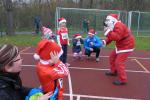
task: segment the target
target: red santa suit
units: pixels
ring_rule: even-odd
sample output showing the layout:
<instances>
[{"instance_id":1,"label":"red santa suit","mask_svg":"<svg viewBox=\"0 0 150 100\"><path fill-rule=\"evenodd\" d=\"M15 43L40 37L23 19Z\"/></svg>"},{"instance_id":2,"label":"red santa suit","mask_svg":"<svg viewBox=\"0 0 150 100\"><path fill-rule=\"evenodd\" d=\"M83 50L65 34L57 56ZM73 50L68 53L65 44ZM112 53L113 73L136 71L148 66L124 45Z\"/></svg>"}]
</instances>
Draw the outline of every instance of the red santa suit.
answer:
<instances>
[{"instance_id":1,"label":"red santa suit","mask_svg":"<svg viewBox=\"0 0 150 100\"><path fill-rule=\"evenodd\" d=\"M117 72L119 77L119 81L122 82L126 83L127 81L127 77L125 71L125 62L129 55L134 49L135 41L133 35L132 35L130 30L128 29L126 25L119 21L118 20L118 15L116 14L111 14L107 16L106 20L108 21L112 21L112 23L107 22L104 24L107 24L106 31L104 34L106 37L107 38L103 41L105 45L107 45L113 41L115 41L115 48L112 52L109 58L111 71L113 73Z\"/></svg>"},{"instance_id":2,"label":"red santa suit","mask_svg":"<svg viewBox=\"0 0 150 100\"><path fill-rule=\"evenodd\" d=\"M37 49L37 53L36 57L38 55L40 60L39 61L36 67L37 74L41 85L43 90L44 90L44 93L50 92L53 93L57 85L58 89L59 87L58 100L62 100L62 96L64 88L63 83L63 79L61 79L68 75L69 72L67 67L62 62L58 60L58 62L54 64L50 63L51 56L50 55L51 52L55 52L60 54L59 57L62 53L61 54L61 49L59 45L54 42L44 39L42 40L38 43Z\"/></svg>"}]
</instances>

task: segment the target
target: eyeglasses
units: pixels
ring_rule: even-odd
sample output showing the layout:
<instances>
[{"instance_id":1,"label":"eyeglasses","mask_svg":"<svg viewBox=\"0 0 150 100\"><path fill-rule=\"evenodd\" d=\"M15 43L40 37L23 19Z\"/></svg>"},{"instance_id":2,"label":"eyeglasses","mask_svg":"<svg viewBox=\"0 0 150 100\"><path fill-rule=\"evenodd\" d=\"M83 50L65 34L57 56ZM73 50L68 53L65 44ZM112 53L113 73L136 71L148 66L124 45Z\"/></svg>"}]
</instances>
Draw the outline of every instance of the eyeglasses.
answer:
<instances>
[{"instance_id":1,"label":"eyeglasses","mask_svg":"<svg viewBox=\"0 0 150 100\"><path fill-rule=\"evenodd\" d=\"M12 62L16 62L20 60L24 60L22 58L18 58L18 59L12 61Z\"/></svg>"}]
</instances>

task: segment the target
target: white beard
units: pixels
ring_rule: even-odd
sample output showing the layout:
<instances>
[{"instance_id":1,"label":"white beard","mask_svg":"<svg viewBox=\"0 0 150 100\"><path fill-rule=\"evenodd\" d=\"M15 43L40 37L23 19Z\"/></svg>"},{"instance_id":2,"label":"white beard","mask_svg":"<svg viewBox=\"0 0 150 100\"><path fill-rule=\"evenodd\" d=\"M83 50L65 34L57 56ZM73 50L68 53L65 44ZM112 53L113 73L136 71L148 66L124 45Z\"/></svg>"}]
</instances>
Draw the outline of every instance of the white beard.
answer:
<instances>
[{"instance_id":1,"label":"white beard","mask_svg":"<svg viewBox=\"0 0 150 100\"><path fill-rule=\"evenodd\" d=\"M115 25L118 21L118 20L110 16L107 16L106 19L105 23L106 27L110 28L112 31Z\"/></svg>"}]
</instances>

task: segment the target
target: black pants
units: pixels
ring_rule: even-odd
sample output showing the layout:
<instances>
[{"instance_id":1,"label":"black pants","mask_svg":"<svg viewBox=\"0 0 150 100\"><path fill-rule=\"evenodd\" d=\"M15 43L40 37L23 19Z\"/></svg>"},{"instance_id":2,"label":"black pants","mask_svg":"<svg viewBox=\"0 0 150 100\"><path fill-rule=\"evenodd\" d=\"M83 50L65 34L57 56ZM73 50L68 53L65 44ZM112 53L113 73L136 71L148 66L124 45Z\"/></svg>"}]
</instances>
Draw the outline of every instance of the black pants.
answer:
<instances>
[{"instance_id":1,"label":"black pants","mask_svg":"<svg viewBox=\"0 0 150 100\"><path fill-rule=\"evenodd\" d=\"M67 47L69 46L65 45L61 45L62 47L63 53L60 58L61 61L65 64L67 61Z\"/></svg>"},{"instance_id":2,"label":"black pants","mask_svg":"<svg viewBox=\"0 0 150 100\"><path fill-rule=\"evenodd\" d=\"M85 55L88 55L89 58L91 54L93 52L97 53L96 54L96 58L98 58L100 53L100 48L93 48L93 51L91 51L87 49L85 49Z\"/></svg>"}]
</instances>

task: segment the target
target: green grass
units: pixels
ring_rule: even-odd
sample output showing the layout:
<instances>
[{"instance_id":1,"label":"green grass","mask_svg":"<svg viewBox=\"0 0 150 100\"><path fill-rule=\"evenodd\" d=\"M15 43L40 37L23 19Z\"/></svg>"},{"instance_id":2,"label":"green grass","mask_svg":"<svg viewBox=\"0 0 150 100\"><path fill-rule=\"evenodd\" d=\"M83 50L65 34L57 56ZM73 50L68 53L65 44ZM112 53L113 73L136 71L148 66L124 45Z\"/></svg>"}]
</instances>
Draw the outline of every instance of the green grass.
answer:
<instances>
[{"instance_id":1,"label":"green grass","mask_svg":"<svg viewBox=\"0 0 150 100\"><path fill-rule=\"evenodd\" d=\"M9 43L19 46L36 46L37 44L40 40L40 35L16 35L14 36L6 36L0 37L0 44L4 44L8 43L11 44ZM135 37L136 41L136 50L143 50L150 51L150 47L149 40L150 42L150 37ZM105 48L114 48L114 43L112 43ZM87 35L82 36L84 37Z\"/></svg>"},{"instance_id":2,"label":"green grass","mask_svg":"<svg viewBox=\"0 0 150 100\"><path fill-rule=\"evenodd\" d=\"M38 42L40 40L40 36L36 35L15 35L13 36L4 36L0 37L0 44L8 44L6 43L13 44L19 46L35 46Z\"/></svg>"}]
</instances>

